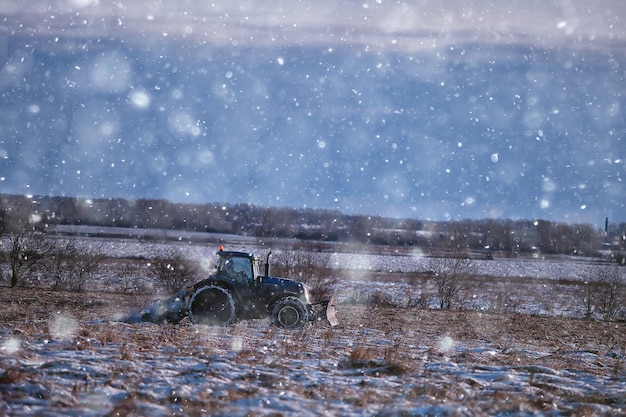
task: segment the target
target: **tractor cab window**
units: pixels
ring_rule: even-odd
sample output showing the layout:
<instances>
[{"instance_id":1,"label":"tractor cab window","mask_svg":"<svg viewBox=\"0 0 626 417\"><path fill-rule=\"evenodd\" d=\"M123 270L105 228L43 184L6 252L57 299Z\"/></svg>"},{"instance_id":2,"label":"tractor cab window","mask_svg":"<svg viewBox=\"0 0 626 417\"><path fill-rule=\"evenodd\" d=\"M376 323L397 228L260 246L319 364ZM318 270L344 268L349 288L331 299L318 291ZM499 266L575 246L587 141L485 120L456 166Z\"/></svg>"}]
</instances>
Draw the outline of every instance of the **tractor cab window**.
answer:
<instances>
[{"instance_id":1,"label":"tractor cab window","mask_svg":"<svg viewBox=\"0 0 626 417\"><path fill-rule=\"evenodd\" d=\"M236 280L241 283L245 283L249 282L252 278L252 273L251 264L249 259L245 258L231 257L233 258L222 258L218 266L218 272L226 276Z\"/></svg>"}]
</instances>

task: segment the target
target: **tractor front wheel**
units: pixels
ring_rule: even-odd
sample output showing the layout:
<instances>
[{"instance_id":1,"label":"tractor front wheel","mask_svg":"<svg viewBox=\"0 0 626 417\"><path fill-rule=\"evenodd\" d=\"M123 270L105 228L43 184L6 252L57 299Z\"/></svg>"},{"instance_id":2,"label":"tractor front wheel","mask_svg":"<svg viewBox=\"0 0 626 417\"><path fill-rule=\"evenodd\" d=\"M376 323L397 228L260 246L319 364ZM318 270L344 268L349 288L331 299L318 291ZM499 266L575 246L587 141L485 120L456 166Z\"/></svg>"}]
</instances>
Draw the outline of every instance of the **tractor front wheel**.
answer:
<instances>
[{"instance_id":1,"label":"tractor front wheel","mask_svg":"<svg viewBox=\"0 0 626 417\"><path fill-rule=\"evenodd\" d=\"M207 285L196 290L190 298L188 308L190 320L195 324L218 326L232 324L236 318L236 311L235 302L231 293L225 288L215 285Z\"/></svg>"},{"instance_id":2,"label":"tractor front wheel","mask_svg":"<svg viewBox=\"0 0 626 417\"><path fill-rule=\"evenodd\" d=\"M272 309L271 316L273 324L279 327L290 329L294 329L302 327L308 320L308 313L306 307L296 297L286 297L277 302Z\"/></svg>"}]
</instances>

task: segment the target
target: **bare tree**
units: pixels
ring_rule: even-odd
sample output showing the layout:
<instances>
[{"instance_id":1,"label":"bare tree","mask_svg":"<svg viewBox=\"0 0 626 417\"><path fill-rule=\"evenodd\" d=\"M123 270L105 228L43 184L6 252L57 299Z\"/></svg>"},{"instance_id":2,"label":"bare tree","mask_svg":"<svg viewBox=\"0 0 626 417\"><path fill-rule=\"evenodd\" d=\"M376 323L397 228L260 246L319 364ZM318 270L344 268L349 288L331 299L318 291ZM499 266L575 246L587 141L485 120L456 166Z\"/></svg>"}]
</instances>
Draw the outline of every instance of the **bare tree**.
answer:
<instances>
[{"instance_id":1,"label":"bare tree","mask_svg":"<svg viewBox=\"0 0 626 417\"><path fill-rule=\"evenodd\" d=\"M440 306L441 309L450 309L453 301L460 292L470 288L470 277L474 275L475 271L475 267L471 259L461 255L458 257L452 257L432 258L430 264Z\"/></svg>"},{"instance_id":2,"label":"bare tree","mask_svg":"<svg viewBox=\"0 0 626 417\"><path fill-rule=\"evenodd\" d=\"M8 262L10 266L10 277L11 287L15 287L22 282L34 276L38 269L43 263L50 250L50 244L45 238L45 225L41 223L41 218L32 207L31 203L23 198L10 206L4 208L2 213L3 231L6 236L5 243L8 247Z\"/></svg>"}]
</instances>

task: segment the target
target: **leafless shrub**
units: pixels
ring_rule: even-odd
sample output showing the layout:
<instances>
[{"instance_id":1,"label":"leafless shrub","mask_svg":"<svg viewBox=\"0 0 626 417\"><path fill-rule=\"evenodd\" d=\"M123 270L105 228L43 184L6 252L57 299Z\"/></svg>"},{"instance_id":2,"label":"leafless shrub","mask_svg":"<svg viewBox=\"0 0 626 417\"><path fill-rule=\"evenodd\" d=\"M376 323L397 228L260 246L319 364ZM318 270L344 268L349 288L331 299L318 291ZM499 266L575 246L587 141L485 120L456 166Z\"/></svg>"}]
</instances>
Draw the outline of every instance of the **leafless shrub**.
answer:
<instances>
[{"instance_id":1,"label":"leafless shrub","mask_svg":"<svg viewBox=\"0 0 626 417\"><path fill-rule=\"evenodd\" d=\"M343 302L347 304L363 304L367 303L369 299L369 295L367 293L364 288L353 288L345 292L345 298Z\"/></svg>"},{"instance_id":2,"label":"leafless shrub","mask_svg":"<svg viewBox=\"0 0 626 417\"><path fill-rule=\"evenodd\" d=\"M427 309L429 305L429 298L426 292L422 291L417 293L411 293L408 295L407 308L415 308L415 307L423 309Z\"/></svg>"},{"instance_id":3,"label":"leafless shrub","mask_svg":"<svg viewBox=\"0 0 626 417\"><path fill-rule=\"evenodd\" d=\"M369 296L368 303L373 306L382 307L399 307L397 303L393 299L391 295L379 290L376 290Z\"/></svg>"},{"instance_id":4,"label":"leafless shrub","mask_svg":"<svg viewBox=\"0 0 626 417\"><path fill-rule=\"evenodd\" d=\"M41 278L42 273L45 269L45 261L50 251L49 242L45 240L44 234L34 231L22 234L14 234L10 236L8 244L10 249L7 256L10 269L10 287L36 285Z\"/></svg>"},{"instance_id":5,"label":"leafless shrub","mask_svg":"<svg viewBox=\"0 0 626 417\"><path fill-rule=\"evenodd\" d=\"M119 269L118 273L118 279L119 291L124 294L141 293L147 290L146 289L142 279L146 272L144 269L145 268L144 263L134 262L129 261L124 263Z\"/></svg>"},{"instance_id":6,"label":"leafless shrub","mask_svg":"<svg viewBox=\"0 0 626 417\"><path fill-rule=\"evenodd\" d=\"M276 253L273 257L273 275L286 277L300 281L306 284L310 291L312 296L315 301L321 301L330 298L333 281L330 274L330 254L322 252L311 246L302 245L291 251L283 251Z\"/></svg>"},{"instance_id":7,"label":"leafless shrub","mask_svg":"<svg viewBox=\"0 0 626 417\"><path fill-rule=\"evenodd\" d=\"M598 266L595 270L596 281L598 285L596 295L596 307L603 316L604 320L610 320L616 317L619 311L626 307L626 280L620 267L615 265L608 266Z\"/></svg>"},{"instance_id":8,"label":"leafless shrub","mask_svg":"<svg viewBox=\"0 0 626 417\"><path fill-rule=\"evenodd\" d=\"M496 291L494 295L493 301L490 306L490 312L498 314L503 314L511 312L515 310L516 304L515 299L511 295L510 289L507 283L504 283L499 290Z\"/></svg>"},{"instance_id":9,"label":"leafless shrub","mask_svg":"<svg viewBox=\"0 0 626 417\"><path fill-rule=\"evenodd\" d=\"M5 247L5 251L10 270L10 282L12 288L37 278L45 259L50 250L50 243L44 235L45 226L41 221L41 216L36 213L26 199L12 206L2 209L2 231L5 236L2 243Z\"/></svg>"},{"instance_id":10,"label":"leafless shrub","mask_svg":"<svg viewBox=\"0 0 626 417\"><path fill-rule=\"evenodd\" d=\"M596 311L597 306L596 304L599 297L600 289L600 284L592 279L588 279L588 280L584 282L583 288L581 292L581 299L584 309L584 314L585 318L592 318Z\"/></svg>"},{"instance_id":11,"label":"leafless shrub","mask_svg":"<svg viewBox=\"0 0 626 417\"><path fill-rule=\"evenodd\" d=\"M423 275L410 277L407 281L412 288L408 295L408 298L406 306L408 308L416 308L426 309L429 307L430 299L427 290L429 277L424 277Z\"/></svg>"},{"instance_id":12,"label":"leafless shrub","mask_svg":"<svg viewBox=\"0 0 626 417\"><path fill-rule=\"evenodd\" d=\"M433 273L433 278L436 288L437 295L441 309L450 309L453 301L461 292L470 288L470 279L475 273L475 266L470 258L460 255L455 257L432 258L430 262L430 266Z\"/></svg>"},{"instance_id":13,"label":"leafless shrub","mask_svg":"<svg viewBox=\"0 0 626 417\"><path fill-rule=\"evenodd\" d=\"M614 319L625 306L626 300L626 281L623 273L619 266L613 265L596 265L590 272L589 277L583 285L580 298L583 305L585 317L590 318L597 314L601 315L606 320Z\"/></svg>"},{"instance_id":14,"label":"leafless shrub","mask_svg":"<svg viewBox=\"0 0 626 417\"><path fill-rule=\"evenodd\" d=\"M76 291L80 292L84 290L90 278L98 272L100 264L104 257L97 249L93 247L80 251L75 238L70 238L65 240L60 244L53 248L48 260L51 285L52 289L57 290L61 290Z\"/></svg>"},{"instance_id":15,"label":"leafless shrub","mask_svg":"<svg viewBox=\"0 0 626 417\"><path fill-rule=\"evenodd\" d=\"M170 249L156 255L148 264L148 276L161 284L165 291L169 294L175 293L186 285L197 281L201 269L198 263L184 257L181 252L174 249Z\"/></svg>"}]
</instances>

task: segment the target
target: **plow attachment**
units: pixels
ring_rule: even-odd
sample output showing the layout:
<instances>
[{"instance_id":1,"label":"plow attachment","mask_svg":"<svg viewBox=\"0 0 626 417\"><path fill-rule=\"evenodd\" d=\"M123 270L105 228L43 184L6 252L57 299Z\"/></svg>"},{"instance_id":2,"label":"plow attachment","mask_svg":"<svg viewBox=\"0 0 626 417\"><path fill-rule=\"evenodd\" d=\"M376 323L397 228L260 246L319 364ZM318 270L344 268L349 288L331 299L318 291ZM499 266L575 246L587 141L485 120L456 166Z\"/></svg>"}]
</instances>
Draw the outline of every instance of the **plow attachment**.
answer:
<instances>
[{"instance_id":1,"label":"plow attachment","mask_svg":"<svg viewBox=\"0 0 626 417\"><path fill-rule=\"evenodd\" d=\"M326 317L331 326L337 326L339 323L336 317L336 313L335 302L336 294L335 292L329 301L326 307Z\"/></svg>"},{"instance_id":2,"label":"plow attachment","mask_svg":"<svg viewBox=\"0 0 626 417\"><path fill-rule=\"evenodd\" d=\"M336 316L336 310L335 305L336 293L334 293L330 299L331 300L324 301L314 304L322 307L316 314L312 315L312 321L326 319L332 327L336 326L339 324L338 320Z\"/></svg>"}]
</instances>

